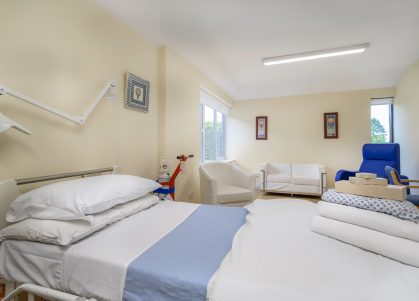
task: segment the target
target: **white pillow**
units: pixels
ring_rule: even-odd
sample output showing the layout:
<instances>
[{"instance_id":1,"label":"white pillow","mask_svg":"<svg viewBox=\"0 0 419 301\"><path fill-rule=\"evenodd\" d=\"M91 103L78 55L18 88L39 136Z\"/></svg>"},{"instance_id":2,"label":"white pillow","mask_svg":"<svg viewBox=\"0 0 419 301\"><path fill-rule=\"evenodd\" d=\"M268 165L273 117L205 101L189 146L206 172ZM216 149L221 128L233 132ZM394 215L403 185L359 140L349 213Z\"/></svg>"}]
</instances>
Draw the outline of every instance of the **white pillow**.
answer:
<instances>
[{"instance_id":1,"label":"white pillow","mask_svg":"<svg viewBox=\"0 0 419 301\"><path fill-rule=\"evenodd\" d=\"M109 225L143 210L149 208L159 202L159 198L154 195L148 195L139 199L123 204L118 205L112 208L92 216L92 224L86 222L81 220L64 221L56 220L44 220L29 218L11 225L5 228L0 231L0 242L7 240L25 240L65 246L76 242Z\"/></svg>"},{"instance_id":2,"label":"white pillow","mask_svg":"<svg viewBox=\"0 0 419 301\"><path fill-rule=\"evenodd\" d=\"M38 188L21 195L12 202L6 216L7 222L16 222L30 217L40 219L67 220L75 220L77 219L91 221L91 217L87 215L101 212L112 207L144 196L148 193L160 187L161 185L151 180L134 176L112 174L78 179L55 183Z\"/></svg>"}]
</instances>

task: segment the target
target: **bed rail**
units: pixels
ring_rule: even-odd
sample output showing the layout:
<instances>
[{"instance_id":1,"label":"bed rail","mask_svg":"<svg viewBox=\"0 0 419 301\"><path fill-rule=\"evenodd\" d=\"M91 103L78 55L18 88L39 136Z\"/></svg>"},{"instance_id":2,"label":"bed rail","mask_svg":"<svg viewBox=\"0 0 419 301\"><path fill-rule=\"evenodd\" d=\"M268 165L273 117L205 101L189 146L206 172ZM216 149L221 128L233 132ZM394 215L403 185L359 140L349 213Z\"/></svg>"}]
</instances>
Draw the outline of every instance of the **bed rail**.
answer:
<instances>
[{"instance_id":1,"label":"bed rail","mask_svg":"<svg viewBox=\"0 0 419 301\"><path fill-rule=\"evenodd\" d=\"M28 293L28 301L34 301L34 296L38 296L49 300L66 301L96 301L96 299L89 299L70 294L52 289L32 284L22 284L15 289L5 297L2 301L13 301L18 298L16 297L24 292Z\"/></svg>"},{"instance_id":2,"label":"bed rail","mask_svg":"<svg viewBox=\"0 0 419 301\"><path fill-rule=\"evenodd\" d=\"M52 175L28 178L18 179L15 180L17 185L21 185L34 183L53 180L68 178L75 177L79 177L79 176L83 177L94 174L110 172L114 173L117 169L117 167L107 167L109 168L104 168L81 171L65 173Z\"/></svg>"},{"instance_id":3,"label":"bed rail","mask_svg":"<svg viewBox=\"0 0 419 301\"><path fill-rule=\"evenodd\" d=\"M84 177L90 175L106 173L115 173L119 172L119 167L115 166L114 167L110 167L95 169L73 172L35 177L12 180L1 182L5 187L0 186L4 191L0 191L0 212L7 210L9 204L19 193L16 185L21 185L41 182L76 177ZM42 297L49 300L66 301L96 301L96 299L90 299L66 293L56 290L32 284L23 284L19 286L14 282L6 281L5 284L5 289L6 297L0 301L13 301L18 300L18 295L24 292L28 292L28 301L34 301L34 296ZM0 218L0 230L5 222L5 220L2 225L2 222Z\"/></svg>"}]
</instances>

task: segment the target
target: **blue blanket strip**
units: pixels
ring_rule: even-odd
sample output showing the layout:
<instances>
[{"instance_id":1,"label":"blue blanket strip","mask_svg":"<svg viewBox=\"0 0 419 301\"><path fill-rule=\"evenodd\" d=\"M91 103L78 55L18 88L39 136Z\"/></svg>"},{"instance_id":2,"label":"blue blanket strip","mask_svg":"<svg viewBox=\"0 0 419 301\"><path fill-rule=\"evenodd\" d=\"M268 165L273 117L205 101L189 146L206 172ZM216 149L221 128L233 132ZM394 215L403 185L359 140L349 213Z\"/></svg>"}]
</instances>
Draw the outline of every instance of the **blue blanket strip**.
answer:
<instances>
[{"instance_id":1,"label":"blue blanket strip","mask_svg":"<svg viewBox=\"0 0 419 301\"><path fill-rule=\"evenodd\" d=\"M234 236L238 229L244 224L248 210L243 208L201 205L195 212L168 234L132 262L128 267L123 298L127 301L205 301L208 282L219 267L222 261L231 248Z\"/></svg>"}]
</instances>

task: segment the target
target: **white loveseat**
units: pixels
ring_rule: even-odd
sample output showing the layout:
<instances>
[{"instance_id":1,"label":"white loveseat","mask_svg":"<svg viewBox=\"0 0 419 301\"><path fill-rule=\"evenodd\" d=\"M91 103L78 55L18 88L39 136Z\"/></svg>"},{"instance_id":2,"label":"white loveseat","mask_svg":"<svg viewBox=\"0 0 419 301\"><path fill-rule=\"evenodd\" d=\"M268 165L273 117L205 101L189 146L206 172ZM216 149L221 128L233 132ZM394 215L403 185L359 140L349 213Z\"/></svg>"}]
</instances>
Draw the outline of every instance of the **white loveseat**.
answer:
<instances>
[{"instance_id":1,"label":"white loveseat","mask_svg":"<svg viewBox=\"0 0 419 301\"><path fill-rule=\"evenodd\" d=\"M261 186L264 191L269 192L296 194L313 195L321 195L325 191L326 181L326 174L324 165L305 163L267 163L261 166L262 178Z\"/></svg>"},{"instance_id":2,"label":"white loveseat","mask_svg":"<svg viewBox=\"0 0 419 301\"><path fill-rule=\"evenodd\" d=\"M234 163L218 162L203 163L199 168L201 197L202 203L211 204L236 205L234 206L243 205L254 200L255 198L256 175L247 172Z\"/></svg>"}]
</instances>

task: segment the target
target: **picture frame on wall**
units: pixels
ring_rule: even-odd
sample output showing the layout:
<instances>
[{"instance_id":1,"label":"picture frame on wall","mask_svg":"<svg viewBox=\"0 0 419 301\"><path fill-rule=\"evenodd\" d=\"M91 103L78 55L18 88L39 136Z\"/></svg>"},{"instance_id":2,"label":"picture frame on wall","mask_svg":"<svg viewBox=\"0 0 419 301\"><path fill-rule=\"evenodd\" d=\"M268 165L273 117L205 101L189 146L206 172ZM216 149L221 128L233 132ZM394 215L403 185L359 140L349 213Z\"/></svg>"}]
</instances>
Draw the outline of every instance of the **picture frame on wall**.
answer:
<instances>
[{"instance_id":1,"label":"picture frame on wall","mask_svg":"<svg viewBox=\"0 0 419 301\"><path fill-rule=\"evenodd\" d=\"M327 113L324 113L324 138L327 139L335 139L339 138L339 134L338 129L339 131L338 122L338 113L336 112L331 112Z\"/></svg>"},{"instance_id":2,"label":"picture frame on wall","mask_svg":"<svg viewBox=\"0 0 419 301\"><path fill-rule=\"evenodd\" d=\"M142 78L131 73L127 72L126 75L126 89L125 106L126 108L143 112L149 112L149 100L150 86L150 82Z\"/></svg>"},{"instance_id":3,"label":"picture frame on wall","mask_svg":"<svg viewBox=\"0 0 419 301\"><path fill-rule=\"evenodd\" d=\"M266 116L257 116L256 119L256 140L267 140L268 136L268 117Z\"/></svg>"}]
</instances>

